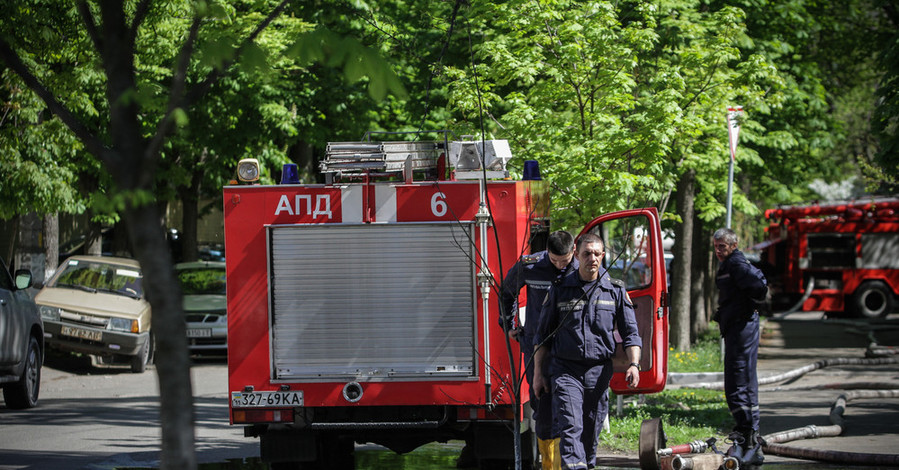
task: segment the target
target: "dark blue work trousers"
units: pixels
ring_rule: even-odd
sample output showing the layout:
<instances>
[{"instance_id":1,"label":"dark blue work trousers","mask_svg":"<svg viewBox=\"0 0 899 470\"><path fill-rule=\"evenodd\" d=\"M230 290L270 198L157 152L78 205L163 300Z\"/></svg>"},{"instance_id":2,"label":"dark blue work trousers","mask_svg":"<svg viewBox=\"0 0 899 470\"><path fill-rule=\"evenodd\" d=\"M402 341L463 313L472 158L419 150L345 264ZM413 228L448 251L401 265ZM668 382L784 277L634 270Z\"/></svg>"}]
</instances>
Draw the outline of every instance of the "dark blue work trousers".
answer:
<instances>
[{"instance_id":1,"label":"dark blue work trousers","mask_svg":"<svg viewBox=\"0 0 899 470\"><path fill-rule=\"evenodd\" d=\"M552 393L547 393L538 399L532 386L533 382L533 337L522 336L520 339L520 345L525 363L525 373L527 382L529 385L529 396L531 409L533 410L533 418L535 422L535 433L537 438L541 440L550 440L559 436L554 430L553 417L553 408Z\"/></svg>"},{"instance_id":2,"label":"dark blue work trousers","mask_svg":"<svg viewBox=\"0 0 899 470\"><path fill-rule=\"evenodd\" d=\"M608 389L613 370L611 361L589 368L583 374L572 371L564 371L552 374L553 406L556 413L555 420L560 441L559 448L562 469L590 469L595 467L596 450L603 420L608 410Z\"/></svg>"},{"instance_id":3,"label":"dark blue work trousers","mask_svg":"<svg viewBox=\"0 0 899 470\"><path fill-rule=\"evenodd\" d=\"M757 364L760 328L758 314L754 312L748 321L737 321L730 325L724 335L724 385L726 401L736 424L734 429L748 434L748 431L759 429L759 410Z\"/></svg>"}]
</instances>

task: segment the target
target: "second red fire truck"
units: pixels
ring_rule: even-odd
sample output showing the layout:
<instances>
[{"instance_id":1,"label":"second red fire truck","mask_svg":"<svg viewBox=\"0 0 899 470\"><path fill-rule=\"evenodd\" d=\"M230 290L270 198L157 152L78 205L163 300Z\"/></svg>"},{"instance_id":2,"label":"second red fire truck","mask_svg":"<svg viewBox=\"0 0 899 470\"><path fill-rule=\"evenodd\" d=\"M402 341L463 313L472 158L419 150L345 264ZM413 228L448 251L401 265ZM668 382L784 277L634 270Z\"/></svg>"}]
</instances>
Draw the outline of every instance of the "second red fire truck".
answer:
<instances>
[{"instance_id":1,"label":"second red fire truck","mask_svg":"<svg viewBox=\"0 0 899 470\"><path fill-rule=\"evenodd\" d=\"M537 178L510 180L505 166L511 155L506 141L381 142L368 138L361 142L331 143L321 164L327 184L297 184L293 167L286 166L279 185L258 185L259 164L252 160L242 161L238 173L241 182L224 188L225 238L227 256L228 364L231 424L245 426L245 435L259 438L262 459L275 466L305 462L320 468L353 468L354 443L374 442L402 454L427 443L464 440L480 466L513 460L513 431L522 432L521 456L527 467L535 457L527 415L518 421L528 396L519 350L499 326L497 286L508 268L526 252L535 230L547 227L548 184ZM667 373L667 306L662 304L666 280L658 215L654 207L605 215L583 229L600 234L606 242L608 257L628 266L639 260L645 283L629 286L644 346L639 390L628 390L622 376L628 362L620 350L612 386L619 393L651 393L663 389Z\"/></svg>"},{"instance_id":2,"label":"second red fire truck","mask_svg":"<svg viewBox=\"0 0 899 470\"><path fill-rule=\"evenodd\" d=\"M768 241L763 243L761 261L772 291L772 308L776 311L790 310L821 311L833 314L847 313L864 318L880 318L899 308L899 198L874 198L866 200L781 207L765 211L765 215L771 222L768 228Z\"/></svg>"}]
</instances>

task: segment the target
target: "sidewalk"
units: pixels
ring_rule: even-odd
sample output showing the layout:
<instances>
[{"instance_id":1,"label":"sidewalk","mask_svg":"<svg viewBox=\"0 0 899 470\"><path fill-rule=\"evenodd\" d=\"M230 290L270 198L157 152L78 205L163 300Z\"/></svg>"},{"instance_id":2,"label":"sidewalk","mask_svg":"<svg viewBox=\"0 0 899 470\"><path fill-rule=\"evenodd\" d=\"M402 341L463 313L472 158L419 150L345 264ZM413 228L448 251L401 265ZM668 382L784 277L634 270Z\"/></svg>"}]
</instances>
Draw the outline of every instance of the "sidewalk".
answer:
<instances>
[{"instance_id":1,"label":"sidewalk","mask_svg":"<svg viewBox=\"0 0 899 470\"><path fill-rule=\"evenodd\" d=\"M888 323L874 325L845 321L822 321L814 314L798 314L776 321L767 321L764 326L759 356L759 376L785 372L825 359L836 358L864 358L867 346L873 339L881 346L899 346L899 322L893 320ZM853 384L878 382L890 383L899 389L899 364L834 366L816 370L788 382L760 387L761 424L763 435L812 425L827 426L832 424L829 417L833 403L844 391L857 388ZM843 412L843 432L840 436L792 441L787 446L812 449L881 454L899 454L899 398L882 399L861 399L850 401ZM770 455L769 462L799 462L793 459ZM829 389L811 388L828 385Z\"/></svg>"},{"instance_id":2,"label":"sidewalk","mask_svg":"<svg viewBox=\"0 0 899 470\"><path fill-rule=\"evenodd\" d=\"M873 339L881 346L899 346L899 315L892 315L889 322L873 324L835 320L822 320L820 314L801 313L764 321L760 346L758 371L761 378L788 372L829 358L864 358L867 346ZM840 394L861 382L892 383L899 389L899 364L830 366L818 369L788 381L760 387L761 430L764 435L810 426L830 426L831 407ZM797 448L880 454L899 454L899 398L853 400L848 403L843 414L843 433L837 437L797 440L784 445ZM807 467L825 468L820 462L768 455L765 462L783 468ZM630 455L605 455L598 461L601 465L638 468L637 449ZM879 467L854 467L843 465L825 466L832 469L866 468L870 469ZM714 373L701 380L707 382L720 380ZM829 386L826 390L815 387Z\"/></svg>"}]
</instances>

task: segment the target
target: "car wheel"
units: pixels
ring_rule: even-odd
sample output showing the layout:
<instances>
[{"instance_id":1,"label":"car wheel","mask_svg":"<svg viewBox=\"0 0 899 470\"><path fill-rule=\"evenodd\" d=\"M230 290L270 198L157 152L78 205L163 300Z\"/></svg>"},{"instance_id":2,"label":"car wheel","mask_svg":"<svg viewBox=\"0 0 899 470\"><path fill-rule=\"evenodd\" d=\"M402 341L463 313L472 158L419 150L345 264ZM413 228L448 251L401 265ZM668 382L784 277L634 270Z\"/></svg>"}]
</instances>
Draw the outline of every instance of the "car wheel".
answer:
<instances>
[{"instance_id":1,"label":"car wheel","mask_svg":"<svg viewBox=\"0 0 899 470\"><path fill-rule=\"evenodd\" d=\"M4 398L8 407L12 409L24 409L33 407L37 405L39 393L42 358L39 344L36 338L32 336L29 340L25 366L20 380L14 383L7 384L3 390Z\"/></svg>"},{"instance_id":2,"label":"car wheel","mask_svg":"<svg viewBox=\"0 0 899 470\"><path fill-rule=\"evenodd\" d=\"M141 373L145 371L147 366L151 361L153 350L153 337L151 333L139 352L131 358L131 371L134 373Z\"/></svg>"},{"instance_id":3,"label":"car wheel","mask_svg":"<svg viewBox=\"0 0 899 470\"><path fill-rule=\"evenodd\" d=\"M882 318L893 311L893 294L889 287L882 281L866 281L856 291L853 297L853 308L856 315L863 318L872 319Z\"/></svg>"}]
</instances>

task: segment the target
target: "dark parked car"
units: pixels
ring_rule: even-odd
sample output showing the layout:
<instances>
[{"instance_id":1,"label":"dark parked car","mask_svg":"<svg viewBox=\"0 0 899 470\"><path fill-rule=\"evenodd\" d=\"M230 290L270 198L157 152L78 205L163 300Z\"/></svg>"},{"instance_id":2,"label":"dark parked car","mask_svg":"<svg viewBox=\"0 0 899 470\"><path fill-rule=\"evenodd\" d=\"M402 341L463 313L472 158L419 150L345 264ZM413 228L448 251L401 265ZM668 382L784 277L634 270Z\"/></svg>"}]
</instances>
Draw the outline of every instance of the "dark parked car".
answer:
<instances>
[{"instance_id":1,"label":"dark parked car","mask_svg":"<svg viewBox=\"0 0 899 470\"><path fill-rule=\"evenodd\" d=\"M29 270L20 269L15 272L15 278L11 277L5 262L0 258L0 317L0 381L6 406L13 409L23 409L37 406L44 349L43 336L43 326L40 315L35 303L26 291L32 284L32 275Z\"/></svg>"}]
</instances>

